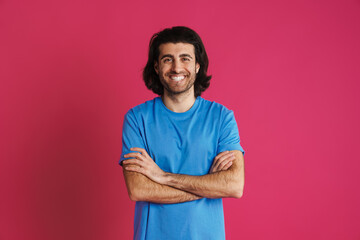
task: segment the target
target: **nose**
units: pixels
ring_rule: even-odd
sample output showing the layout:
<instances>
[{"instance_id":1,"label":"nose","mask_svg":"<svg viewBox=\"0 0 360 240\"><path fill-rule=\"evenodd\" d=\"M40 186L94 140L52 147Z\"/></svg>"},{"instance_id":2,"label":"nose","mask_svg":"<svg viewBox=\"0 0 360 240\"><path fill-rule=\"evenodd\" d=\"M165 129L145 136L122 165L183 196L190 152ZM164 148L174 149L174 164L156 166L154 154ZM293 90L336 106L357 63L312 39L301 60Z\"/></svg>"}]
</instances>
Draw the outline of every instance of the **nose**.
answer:
<instances>
[{"instance_id":1,"label":"nose","mask_svg":"<svg viewBox=\"0 0 360 240\"><path fill-rule=\"evenodd\" d=\"M172 71L176 73L180 73L182 66L181 67L181 62L179 60L175 59L173 62L172 67Z\"/></svg>"}]
</instances>

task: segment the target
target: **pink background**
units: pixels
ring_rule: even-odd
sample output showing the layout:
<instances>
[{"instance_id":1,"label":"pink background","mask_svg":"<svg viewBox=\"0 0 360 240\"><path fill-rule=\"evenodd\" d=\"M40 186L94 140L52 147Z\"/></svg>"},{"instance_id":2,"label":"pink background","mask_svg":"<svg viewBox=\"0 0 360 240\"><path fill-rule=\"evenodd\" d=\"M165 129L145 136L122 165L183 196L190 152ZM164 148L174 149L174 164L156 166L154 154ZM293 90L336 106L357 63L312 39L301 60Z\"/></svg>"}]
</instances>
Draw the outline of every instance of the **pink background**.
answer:
<instances>
[{"instance_id":1,"label":"pink background","mask_svg":"<svg viewBox=\"0 0 360 240\"><path fill-rule=\"evenodd\" d=\"M211 86L203 97L221 103L235 111L243 146L246 150L246 180L244 196L240 200L228 199L224 200L227 239L360 239L360 152L360 83L360 2L356 0L312 1L308 0L202 1L93 1L3 0L0 4L0 221L0 240L62 239L83 239L96 240L131 239L133 230L133 217L134 203L128 199L121 169L117 164L121 149L121 132L123 116L129 108L155 97L145 87L141 79L141 72L146 62L148 43L152 34L166 27L177 25L186 25L196 30L203 39L210 59Z\"/></svg>"}]
</instances>

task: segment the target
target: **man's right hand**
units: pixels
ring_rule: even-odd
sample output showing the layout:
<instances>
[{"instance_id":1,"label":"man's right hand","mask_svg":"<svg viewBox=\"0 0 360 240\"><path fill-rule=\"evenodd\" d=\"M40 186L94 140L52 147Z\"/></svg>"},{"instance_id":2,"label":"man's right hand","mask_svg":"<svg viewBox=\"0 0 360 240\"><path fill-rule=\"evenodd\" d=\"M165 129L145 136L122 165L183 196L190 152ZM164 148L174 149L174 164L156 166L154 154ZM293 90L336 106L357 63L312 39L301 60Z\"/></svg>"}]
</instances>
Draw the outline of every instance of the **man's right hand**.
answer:
<instances>
[{"instance_id":1,"label":"man's right hand","mask_svg":"<svg viewBox=\"0 0 360 240\"><path fill-rule=\"evenodd\" d=\"M232 164L235 159L234 153L230 151L224 151L217 155L214 159L211 167L209 173L214 173L220 171L226 170L231 167Z\"/></svg>"}]
</instances>

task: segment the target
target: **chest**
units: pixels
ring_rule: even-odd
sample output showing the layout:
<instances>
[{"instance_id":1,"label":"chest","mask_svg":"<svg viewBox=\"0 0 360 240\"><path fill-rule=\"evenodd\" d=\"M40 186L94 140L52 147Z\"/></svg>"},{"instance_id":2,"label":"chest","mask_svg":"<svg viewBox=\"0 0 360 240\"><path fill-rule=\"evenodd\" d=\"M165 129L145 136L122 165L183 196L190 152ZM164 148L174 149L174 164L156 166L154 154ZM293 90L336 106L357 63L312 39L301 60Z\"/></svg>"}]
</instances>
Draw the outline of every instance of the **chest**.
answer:
<instances>
[{"instance_id":1,"label":"chest","mask_svg":"<svg viewBox=\"0 0 360 240\"><path fill-rule=\"evenodd\" d=\"M212 162L216 155L219 135L219 124L217 119L211 119L204 116L194 118L180 119L172 119L165 116L160 116L144 126L144 139L149 150L151 156L158 165L161 168L165 171L176 173L196 175L202 175L208 173L211 166Z\"/></svg>"}]
</instances>

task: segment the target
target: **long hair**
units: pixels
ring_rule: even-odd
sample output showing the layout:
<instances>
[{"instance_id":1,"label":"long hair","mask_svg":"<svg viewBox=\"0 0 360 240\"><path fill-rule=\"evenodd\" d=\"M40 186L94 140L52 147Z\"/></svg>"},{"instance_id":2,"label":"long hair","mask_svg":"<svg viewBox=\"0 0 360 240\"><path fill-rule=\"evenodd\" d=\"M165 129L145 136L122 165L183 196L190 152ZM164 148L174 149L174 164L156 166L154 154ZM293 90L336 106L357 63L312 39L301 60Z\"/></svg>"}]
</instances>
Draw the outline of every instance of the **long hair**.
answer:
<instances>
[{"instance_id":1,"label":"long hair","mask_svg":"<svg viewBox=\"0 0 360 240\"><path fill-rule=\"evenodd\" d=\"M187 27L181 26L175 26L177 27L167 28L153 35L150 41L149 47L148 60L146 65L143 71L143 79L147 88L151 90L156 94L163 95L164 92L164 88L160 81L159 77L155 70L154 65L158 60L160 52L159 51L159 45L166 43L188 43L193 45L195 50L195 55L196 61L200 66L199 72L197 73L195 82L194 87L195 97L200 96L202 92L208 88L210 84L211 75L209 76L207 75L208 65L209 64L207 54L205 48L201 39L197 33L193 30Z\"/></svg>"}]
</instances>

